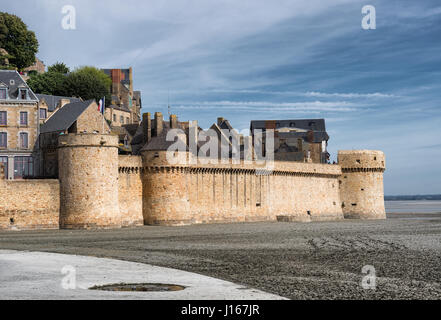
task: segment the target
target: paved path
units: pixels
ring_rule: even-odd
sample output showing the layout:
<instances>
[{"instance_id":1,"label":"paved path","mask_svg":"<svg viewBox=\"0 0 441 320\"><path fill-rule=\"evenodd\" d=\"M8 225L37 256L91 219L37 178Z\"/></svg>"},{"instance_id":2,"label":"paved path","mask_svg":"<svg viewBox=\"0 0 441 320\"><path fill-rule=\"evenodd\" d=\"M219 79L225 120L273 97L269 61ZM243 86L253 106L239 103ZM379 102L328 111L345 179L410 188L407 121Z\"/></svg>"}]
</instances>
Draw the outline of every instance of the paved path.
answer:
<instances>
[{"instance_id":1,"label":"paved path","mask_svg":"<svg viewBox=\"0 0 441 320\"><path fill-rule=\"evenodd\" d=\"M102 258L49 253L5 250L0 250L0 299L143 299L168 300L181 299L210 300L214 299L218 300L231 299L235 300L248 299L284 299L279 296L210 277L188 272L138 263ZM120 292L89 290L92 286L117 283L158 283L175 284L187 287L183 290L163 292ZM76 289L66 289L62 286L67 287L74 285L72 279L76 279Z\"/></svg>"}]
</instances>

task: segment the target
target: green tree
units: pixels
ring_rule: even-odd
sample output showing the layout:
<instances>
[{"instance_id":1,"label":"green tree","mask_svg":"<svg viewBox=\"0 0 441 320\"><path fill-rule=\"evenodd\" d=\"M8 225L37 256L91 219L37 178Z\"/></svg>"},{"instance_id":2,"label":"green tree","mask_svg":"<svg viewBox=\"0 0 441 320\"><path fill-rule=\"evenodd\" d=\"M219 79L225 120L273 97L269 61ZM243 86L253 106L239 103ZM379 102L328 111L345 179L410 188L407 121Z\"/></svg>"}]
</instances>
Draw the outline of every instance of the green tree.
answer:
<instances>
[{"instance_id":1,"label":"green tree","mask_svg":"<svg viewBox=\"0 0 441 320\"><path fill-rule=\"evenodd\" d=\"M0 47L6 50L10 56L9 61L10 65L19 69L22 70L32 65L35 61L35 56L38 51L39 45L34 32L27 29L27 27L19 17L4 12L0 12Z\"/></svg>"},{"instance_id":2,"label":"green tree","mask_svg":"<svg viewBox=\"0 0 441 320\"><path fill-rule=\"evenodd\" d=\"M32 75L27 82L33 92L41 94L58 95L64 95L64 83L67 77L61 73L55 72L45 72L47 73Z\"/></svg>"},{"instance_id":3,"label":"green tree","mask_svg":"<svg viewBox=\"0 0 441 320\"><path fill-rule=\"evenodd\" d=\"M63 95L68 96L76 96L80 97L84 100L94 99L97 101L104 97L106 98L106 105L109 105L111 98L110 94L111 80L104 72L94 67L87 66L79 68L65 76L65 80L63 83Z\"/></svg>"},{"instance_id":4,"label":"green tree","mask_svg":"<svg viewBox=\"0 0 441 320\"><path fill-rule=\"evenodd\" d=\"M4 69L8 70L9 69L14 69L14 67L9 64L9 59L10 59L13 57L7 53L7 51L1 48L0 49L0 70Z\"/></svg>"},{"instance_id":5,"label":"green tree","mask_svg":"<svg viewBox=\"0 0 441 320\"><path fill-rule=\"evenodd\" d=\"M54 72L64 74L66 74L70 72L69 68L65 64L61 62L58 62L48 67L48 72Z\"/></svg>"}]
</instances>

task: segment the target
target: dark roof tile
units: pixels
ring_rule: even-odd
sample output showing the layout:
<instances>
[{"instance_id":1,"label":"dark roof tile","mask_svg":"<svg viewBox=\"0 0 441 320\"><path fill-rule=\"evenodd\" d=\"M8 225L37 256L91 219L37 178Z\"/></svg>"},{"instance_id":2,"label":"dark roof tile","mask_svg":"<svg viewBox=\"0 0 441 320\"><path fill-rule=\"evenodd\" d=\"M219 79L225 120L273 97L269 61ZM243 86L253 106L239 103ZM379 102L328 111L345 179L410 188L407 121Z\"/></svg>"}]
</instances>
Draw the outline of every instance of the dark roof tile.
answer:
<instances>
[{"instance_id":1,"label":"dark roof tile","mask_svg":"<svg viewBox=\"0 0 441 320\"><path fill-rule=\"evenodd\" d=\"M74 102L66 105L56 112L42 125L40 132L43 133L55 132L64 131L70 128L72 125L78 118L95 100L89 100L87 101Z\"/></svg>"}]
</instances>

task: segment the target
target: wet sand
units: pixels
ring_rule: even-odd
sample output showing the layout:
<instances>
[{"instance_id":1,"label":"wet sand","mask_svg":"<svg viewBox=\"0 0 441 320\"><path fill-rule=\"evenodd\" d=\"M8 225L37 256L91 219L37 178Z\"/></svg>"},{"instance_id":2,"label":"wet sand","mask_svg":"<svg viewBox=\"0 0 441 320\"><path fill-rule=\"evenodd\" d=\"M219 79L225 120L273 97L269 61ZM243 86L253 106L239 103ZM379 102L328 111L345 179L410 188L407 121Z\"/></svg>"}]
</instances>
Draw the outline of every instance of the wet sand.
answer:
<instances>
[{"instance_id":1,"label":"wet sand","mask_svg":"<svg viewBox=\"0 0 441 320\"><path fill-rule=\"evenodd\" d=\"M64 230L11 232L0 232L0 249L43 251L113 258L179 269L219 278L293 299L441 299L441 213L420 214L391 213L386 220L347 220L340 222L286 223L277 222L232 224L200 225L181 227L157 227L147 226L131 229L75 231ZM362 268L365 264L376 267L376 290L361 288Z\"/></svg>"}]
</instances>

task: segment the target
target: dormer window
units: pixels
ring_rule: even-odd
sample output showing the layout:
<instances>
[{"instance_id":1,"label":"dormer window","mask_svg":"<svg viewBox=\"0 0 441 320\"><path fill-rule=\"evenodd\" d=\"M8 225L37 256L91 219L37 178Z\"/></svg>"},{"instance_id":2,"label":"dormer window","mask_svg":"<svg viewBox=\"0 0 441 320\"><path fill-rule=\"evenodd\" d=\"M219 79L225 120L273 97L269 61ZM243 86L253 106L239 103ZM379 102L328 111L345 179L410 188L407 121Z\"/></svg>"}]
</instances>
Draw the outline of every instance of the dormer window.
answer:
<instances>
[{"instance_id":1,"label":"dormer window","mask_svg":"<svg viewBox=\"0 0 441 320\"><path fill-rule=\"evenodd\" d=\"M27 100L28 96L27 89L20 89L19 92L19 99L23 100Z\"/></svg>"},{"instance_id":2,"label":"dormer window","mask_svg":"<svg viewBox=\"0 0 441 320\"><path fill-rule=\"evenodd\" d=\"M10 81L10 85L15 85L15 80L11 79Z\"/></svg>"},{"instance_id":3,"label":"dormer window","mask_svg":"<svg viewBox=\"0 0 441 320\"><path fill-rule=\"evenodd\" d=\"M7 96L7 88L0 88L0 99L6 100Z\"/></svg>"}]
</instances>

